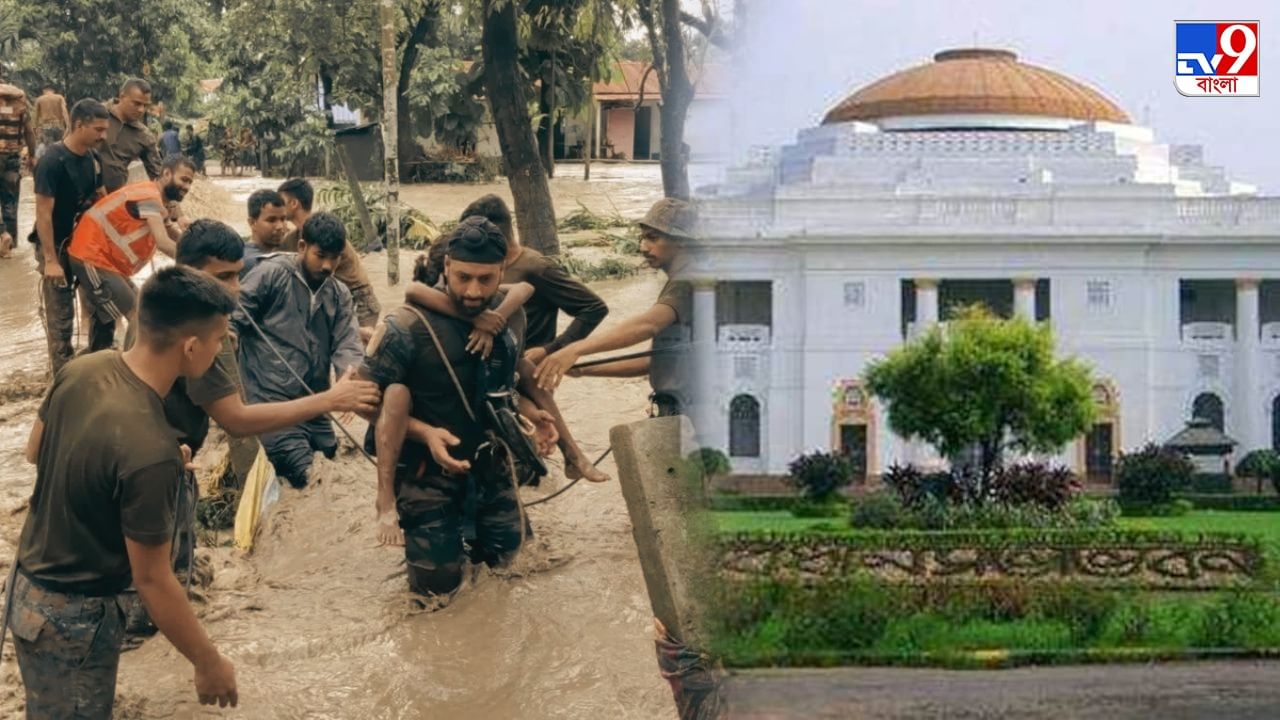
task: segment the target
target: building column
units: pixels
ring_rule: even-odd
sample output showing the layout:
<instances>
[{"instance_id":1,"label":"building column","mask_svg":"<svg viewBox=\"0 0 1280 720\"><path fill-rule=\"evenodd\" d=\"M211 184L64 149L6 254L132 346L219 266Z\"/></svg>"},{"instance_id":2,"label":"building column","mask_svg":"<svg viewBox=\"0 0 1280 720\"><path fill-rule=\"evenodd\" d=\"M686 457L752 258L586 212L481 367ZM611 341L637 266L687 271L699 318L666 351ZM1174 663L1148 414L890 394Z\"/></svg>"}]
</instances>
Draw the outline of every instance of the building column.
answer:
<instances>
[{"instance_id":1,"label":"building column","mask_svg":"<svg viewBox=\"0 0 1280 720\"><path fill-rule=\"evenodd\" d=\"M1234 371L1234 401L1227 415L1232 421L1228 431L1240 444L1237 449L1241 455L1255 449L1270 446L1261 435L1262 400L1258 390L1260 354L1260 319L1259 280L1255 278L1239 278L1237 284L1236 341Z\"/></svg>"},{"instance_id":2,"label":"building column","mask_svg":"<svg viewBox=\"0 0 1280 720\"><path fill-rule=\"evenodd\" d=\"M921 332L939 321L939 280L927 278L918 278L914 280L916 296L916 331Z\"/></svg>"},{"instance_id":3,"label":"building column","mask_svg":"<svg viewBox=\"0 0 1280 720\"><path fill-rule=\"evenodd\" d=\"M1024 318L1031 322L1035 321L1037 312L1036 303L1036 280L1032 278L1015 278L1013 282L1014 286L1014 306L1015 316Z\"/></svg>"},{"instance_id":4,"label":"building column","mask_svg":"<svg viewBox=\"0 0 1280 720\"><path fill-rule=\"evenodd\" d=\"M697 278L692 281L693 295L693 321L694 383L691 401L693 405L690 415L701 443L717 448L723 444L713 430L721 424L716 416L719 394L716 381L719 364L718 342L716 336L716 280L709 278Z\"/></svg>"},{"instance_id":5,"label":"building column","mask_svg":"<svg viewBox=\"0 0 1280 720\"><path fill-rule=\"evenodd\" d=\"M604 111L603 104L593 98L592 102L596 104L594 135L593 150L595 159L601 159L600 151L603 146L603 139L601 135L602 129L602 118Z\"/></svg>"}]
</instances>

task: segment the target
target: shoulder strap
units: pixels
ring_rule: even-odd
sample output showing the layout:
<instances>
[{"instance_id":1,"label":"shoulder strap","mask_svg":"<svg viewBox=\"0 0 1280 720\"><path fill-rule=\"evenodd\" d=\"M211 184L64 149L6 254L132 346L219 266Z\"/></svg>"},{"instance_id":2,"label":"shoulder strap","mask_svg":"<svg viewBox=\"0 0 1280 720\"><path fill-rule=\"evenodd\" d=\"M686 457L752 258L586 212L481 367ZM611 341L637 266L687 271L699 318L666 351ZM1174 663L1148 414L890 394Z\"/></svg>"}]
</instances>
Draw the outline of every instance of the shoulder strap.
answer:
<instances>
[{"instance_id":1,"label":"shoulder strap","mask_svg":"<svg viewBox=\"0 0 1280 720\"><path fill-rule=\"evenodd\" d=\"M403 306L418 317L427 330L447 371L470 418L474 422L478 420L474 412L463 388L436 332L426 315L406 302Z\"/></svg>"}]
</instances>

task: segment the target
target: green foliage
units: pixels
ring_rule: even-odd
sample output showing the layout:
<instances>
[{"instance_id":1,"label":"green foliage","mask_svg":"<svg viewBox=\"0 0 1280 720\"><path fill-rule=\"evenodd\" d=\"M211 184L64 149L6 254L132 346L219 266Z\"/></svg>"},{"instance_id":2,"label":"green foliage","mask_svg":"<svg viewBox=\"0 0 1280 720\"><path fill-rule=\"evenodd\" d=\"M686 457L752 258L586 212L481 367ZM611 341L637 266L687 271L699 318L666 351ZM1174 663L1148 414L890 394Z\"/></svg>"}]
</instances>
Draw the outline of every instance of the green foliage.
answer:
<instances>
[{"instance_id":1,"label":"green foliage","mask_svg":"<svg viewBox=\"0 0 1280 720\"><path fill-rule=\"evenodd\" d=\"M887 405L890 426L899 436L921 439L935 446L945 456L954 457L977 445L981 450L984 483L1005 448L1038 452L1053 452L1085 431L1092 423L1095 411L1091 394L1092 380L1088 367L1074 359L1055 359L1053 334L1047 325L1035 325L1020 318L1002 321L981 308L962 309L945 328L939 326L870 365L864 377L870 391Z\"/></svg>"},{"instance_id":2,"label":"green foliage","mask_svg":"<svg viewBox=\"0 0 1280 720\"><path fill-rule=\"evenodd\" d=\"M697 464L707 476L728 475L732 470L729 458L717 448L703 447L693 451L686 457L686 461Z\"/></svg>"},{"instance_id":3,"label":"green foliage","mask_svg":"<svg viewBox=\"0 0 1280 720\"><path fill-rule=\"evenodd\" d=\"M1134 503L1122 506L1122 514L1127 517L1179 517L1187 514L1195 509L1194 504L1187 499L1175 499L1169 502L1148 504Z\"/></svg>"},{"instance_id":4,"label":"green foliage","mask_svg":"<svg viewBox=\"0 0 1280 720\"><path fill-rule=\"evenodd\" d=\"M1249 451L1236 467L1236 474L1242 477L1251 478L1268 478L1280 471L1280 454L1270 449L1261 449Z\"/></svg>"},{"instance_id":5,"label":"green foliage","mask_svg":"<svg viewBox=\"0 0 1280 720\"><path fill-rule=\"evenodd\" d=\"M1238 495L1226 495L1214 494L1204 495L1179 493L1174 497L1189 501L1196 509L1241 512L1275 512L1280 511L1280 496Z\"/></svg>"},{"instance_id":6,"label":"green foliage","mask_svg":"<svg viewBox=\"0 0 1280 720\"><path fill-rule=\"evenodd\" d=\"M629 227L634 224L616 212L612 215L601 215L593 212L579 202L579 208L562 218L558 224L558 229L563 232L570 232L586 230L605 230L617 227Z\"/></svg>"},{"instance_id":7,"label":"green foliage","mask_svg":"<svg viewBox=\"0 0 1280 720\"><path fill-rule=\"evenodd\" d=\"M824 500L818 501L807 498L801 498L791 507L790 511L793 516L799 518L836 518L844 516L848 510L848 505L833 497Z\"/></svg>"},{"instance_id":8,"label":"green foliage","mask_svg":"<svg viewBox=\"0 0 1280 720\"><path fill-rule=\"evenodd\" d=\"M633 262L629 262L616 258L608 257L594 263L568 253L563 253L556 257L566 271L575 276L583 282L591 282L601 280L625 278L632 276L639 272L639 267Z\"/></svg>"},{"instance_id":9,"label":"green foliage","mask_svg":"<svg viewBox=\"0 0 1280 720\"><path fill-rule=\"evenodd\" d=\"M349 239L359 250L366 251L379 249L384 242L388 215L385 191L379 186L360 186L380 243L377 247L368 247L356 204L347 183L328 183L318 189L316 199L319 207L335 214L343 222ZM400 208L401 248L425 249L441 234L434 224L426 215L402 203Z\"/></svg>"},{"instance_id":10,"label":"green foliage","mask_svg":"<svg viewBox=\"0 0 1280 720\"><path fill-rule=\"evenodd\" d=\"M839 490L849 485L852 480L854 469L849 458L843 454L818 451L812 453L800 455L789 464L789 473L785 482L795 488L811 501L824 502L835 497Z\"/></svg>"},{"instance_id":11,"label":"green foliage","mask_svg":"<svg viewBox=\"0 0 1280 720\"><path fill-rule=\"evenodd\" d=\"M709 497L709 509L715 511L737 512L766 511L789 511L800 498L795 495L767 495L759 496L751 495L731 494L721 491Z\"/></svg>"},{"instance_id":12,"label":"green foliage","mask_svg":"<svg viewBox=\"0 0 1280 720\"><path fill-rule=\"evenodd\" d=\"M1165 594L1112 591L1077 583L1045 584L1024 583L887 585L857 575L814 585L794 581L758 580L719 583L710 607L711 646L729 666L792 665L823 665L837 663L953 664L964 653L988 650L1028 654L1048 658L1062 652L1069 657L1092 653L1119 660L1133 656L1105 651L1138 648L1168 652L1210 649L1280 649L1280 599L1266 593L1243 591Z\"/></svg>"},{"instance_id":13,"label":"green foliage","mask_svg":"<svg viewBox=\"0 0 1280 720\"><path fill-rule=\"evenodd\" d=\"M892 529L910 526L904 521L906 511L896 494L876 492L867 494L854 500L850 520L851 527L863 529Z\"/></svg>"},{"instance_id":14,"label":"green foliage","mask_svg":"<svg viewBox=\"0 0 1280 720\"><path fill-rule=\"evenodd\" d=\"M1195 494L1230 494L1235 492L1231 475L1223 473L1195 473L1192 477L1188 486L1180 489Z\"/></svg>"},{"instance_id":15,"label":"green foliage","mask_svg":"<svg viewBox=\"0 0 1280 720\"><path fill-rule=\"evenodd\" d=\"M52 81L71 102L86 97L106 99L115 97L119 84L129 77L144 77L153 85L153 101L163 101L171 113L186 114L198 105L198 81L214 70L213 22L206 4L186 1L160 0L7 0L0 4L0 15L17 18L17 43L10 36L5 53L5 64L13 68L13 80L38 94L40 82Z\"/></svg>"},{"instance_id":16,"label":"green foliage","mask_svg":"<svg viewBox=\"0 0 1280 720\"><path fill-rule=\"evenodd\" d=\"M1066 467L1055 467L1036 462L1024 462L999 468L994 474L990 485L991 499L998 504L1013 506L1033 505L1051 511L1057 511L1080 492L1081 486L1075 474Z\"/></svg>"},{"instance_id":17,"label":"green foliage","mask_svg":"<svg viewBox=\"0 0 1280 720\"><path fill-rule=\"evenodd\" d=\"M1141 449L1128 453L1121 453L1116 463L1115 472L1118 491L1117 498L1122 508L1135 510L1157 506L1167 506L1172 502L1174 490L1189 487L1194 471L1194 465L1181 453L1150 443Z\"/></svg>"}]
</instances>

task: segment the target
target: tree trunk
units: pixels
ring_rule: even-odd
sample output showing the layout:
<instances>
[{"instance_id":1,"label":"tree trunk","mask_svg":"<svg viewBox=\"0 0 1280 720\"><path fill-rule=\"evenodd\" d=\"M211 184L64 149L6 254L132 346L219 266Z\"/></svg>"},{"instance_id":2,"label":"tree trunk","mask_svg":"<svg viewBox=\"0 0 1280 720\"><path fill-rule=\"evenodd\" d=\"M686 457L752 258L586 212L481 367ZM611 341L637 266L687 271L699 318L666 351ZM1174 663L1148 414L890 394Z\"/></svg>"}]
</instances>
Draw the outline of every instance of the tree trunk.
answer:
<instances>
[{"instance_id":1,"label":"tree trunk","mask_svg":"<svg viewBox=\"0 0 1280 720\"><path fill-rule=\"evenodd\" d=\"M546 254L559 254L559 248L554 209L533 130L519 68L516 6L514 2L499 3L495 0L487 0L481 43L483 52L485 90L499 140L504 169L514 200L516 217L522 242Z\"/></svg>"},{"instance_id":2,"label":"tree trunk","mask_svg":"<svg viewBox=\"0 0 1280 720\"><path fill-rule=\"evenodd\" d=\"M686 199L690 197L688 173L688 154L684 141L684 129L688 109L693 99L694 89L688 75L680 13L680 0L661 0L661 21L663 45L665 50L662 95L663 102L660 111L661 126L660 159L665 196Z\"/></svg>"},{"instance_id":3,"label":"tree trunk","mask_svg":"<svg viewBox=\"0 0 1280 720\"><path fill-rule=\"evenodd\" d=\"M547 87L548 95L547 133L546 156L546 168L549 179L555 176L555 159L554 152L555 134L556 96L555 92L556 84L555 80L557 63L557 54L554 47L551 52L549 79Z\"/></svg>"},{"instance_id":4,"label":"tree trunk","mask_svg":"<svg viewBox=\"0 0 1280 720\"><path fill-rule=\"evenodd\" d=\"M387 193L387 220L386 235L387 275L389 284L397 285L399 281L399 268L398 255L400 234L399 191L399 178L397 156L397 98L393 95L398 85L396 74L398 67L396 62L395 27L396 0L380 0L382 78L384 114L382 126L384 150L384 171Z\"/></svg>"},{"instance_id":5,"label":"tree trunk","mask_svg":"<svg viewBox=\"0 0 1280 720\"><path fill-rule=\"evenodd\" d=\"M414 130L414 119L408 107L408 95L412 72L420 56L421 45L429 38L434 37L438 28L440 6L438 2L430 2L423 5L422 13L413 27L403 46L396 92L398 120L397 135L399 160L401 164L400 172L404 175L407 171L406 165L417 158L419 151Z\"/></svg>"}]
</instances>

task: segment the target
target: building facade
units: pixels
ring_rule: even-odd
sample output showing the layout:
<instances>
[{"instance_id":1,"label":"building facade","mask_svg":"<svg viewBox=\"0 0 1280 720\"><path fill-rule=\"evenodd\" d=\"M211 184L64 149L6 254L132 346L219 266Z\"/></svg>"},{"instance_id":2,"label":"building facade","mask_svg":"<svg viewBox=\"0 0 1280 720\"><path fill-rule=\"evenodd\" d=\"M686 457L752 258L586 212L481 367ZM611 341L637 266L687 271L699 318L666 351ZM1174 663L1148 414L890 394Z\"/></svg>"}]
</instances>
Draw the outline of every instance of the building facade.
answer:
<instances>
[{"instance_id":1,"label":"building facade","mask_svg":"<svg viewBox=\"0 0 1280 720\"><path fill-rule=\"evenodd\" d=\"M939 463L931 447L893 435L884 410L861 386L865 367L965 304L981 303L1003 316L1021 315L1052 326L1061 354L1078 356L1094 368L1098 423L1055 458L1093 480L1107 481L1117 452L1174 435L1192 416L1206 417L1238 442L1237 457L1252 449L1280 446L1280 197L1265 197L1204 162L1200 147L1164 144L1099 92L1063 75L1019 61L1008 51L972 49L939 53L933 61L874 82L836 106L819 126L800 131L795 144L759 154L706 193L694 291L694 329L700 398L696 417L702 443L725 449L738 473L782 473L797 454L817 449L847 451L862 474L877 475L893 462Z\"/></svg>"}]
</instances>

